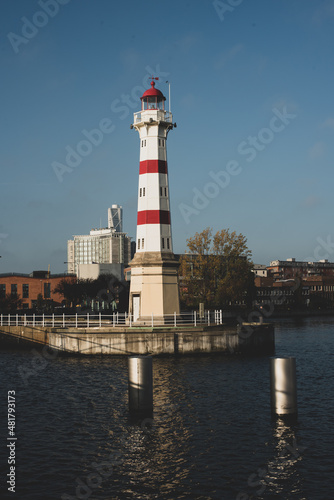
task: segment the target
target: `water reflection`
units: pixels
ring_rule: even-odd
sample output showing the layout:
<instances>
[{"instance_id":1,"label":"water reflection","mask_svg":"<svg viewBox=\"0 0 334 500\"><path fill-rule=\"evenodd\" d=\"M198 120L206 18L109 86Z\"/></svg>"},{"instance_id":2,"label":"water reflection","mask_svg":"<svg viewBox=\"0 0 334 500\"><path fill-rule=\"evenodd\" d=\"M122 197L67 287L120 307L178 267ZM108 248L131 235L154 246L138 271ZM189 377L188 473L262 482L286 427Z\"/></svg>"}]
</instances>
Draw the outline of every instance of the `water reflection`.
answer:
<instances>
[{"instance_id":1,"label":"water reflection","mask_svg":"<svg viewBox=\"0 0 334 500\"><path fill-rule=\"evenodd\" d=\"M288 498L288 494L297 494L302 492L302 486L303 482L298 465L303 459L303 451L306 449L300 445L298 434L298 424L295 416L287 418L277 418L273 424L273 437L272 444L274 452L274 456L268 460L261 480L262 486L262 490L260 494L267 490L266 493L271 491L282 496L282 498Z\"/></svg>"}]
</instances>

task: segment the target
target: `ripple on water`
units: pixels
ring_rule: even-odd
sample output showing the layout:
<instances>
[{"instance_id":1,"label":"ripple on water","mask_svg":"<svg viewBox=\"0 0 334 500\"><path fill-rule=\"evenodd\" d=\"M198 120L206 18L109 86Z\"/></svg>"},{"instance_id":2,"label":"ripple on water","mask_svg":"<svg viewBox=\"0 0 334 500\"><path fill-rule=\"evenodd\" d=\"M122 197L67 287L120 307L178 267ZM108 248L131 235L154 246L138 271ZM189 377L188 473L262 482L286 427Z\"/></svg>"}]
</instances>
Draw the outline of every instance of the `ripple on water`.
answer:
<instances>
[{"instance_id":1,"label":"ripple on water","mask_svg":"<svg viewBox=\"0 0 334 500\"><path fill-rule=\"evenodd\" d=\"M331 477L333 458L333 446L331 440L331 418L334 404L332 363L334 322L327 318L306 320L298 323L282 320L276 328L276 355L296 355L297 363L299 415L296 425L270 419L269 402L269 358L216 357L154 358L154 424L148 428L129 419L127 404L127 360L115 358L56 358L43 369L30 376L26 385L19 375L19 367L31 365L32 353L0 352L3 387L12 388L14 379L17 391L18 483L18 497L27 500L60 499L64 493L76 498L76 493L95 499L233 499L269 498L318 500L331 497Z\"/></svg>"}]
</instances>

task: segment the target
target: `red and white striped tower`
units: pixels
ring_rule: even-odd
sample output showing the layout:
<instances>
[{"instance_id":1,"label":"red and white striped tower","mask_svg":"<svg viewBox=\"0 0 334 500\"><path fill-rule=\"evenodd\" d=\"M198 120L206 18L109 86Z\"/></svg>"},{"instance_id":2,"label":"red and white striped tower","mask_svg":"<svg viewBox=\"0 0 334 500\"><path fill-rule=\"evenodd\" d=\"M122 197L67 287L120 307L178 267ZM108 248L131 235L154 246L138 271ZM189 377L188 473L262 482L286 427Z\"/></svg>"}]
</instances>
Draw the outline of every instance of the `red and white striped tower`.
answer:
<instances>
[{"instance_id":1,"label":"red and white striped tower","mask_svg":"<svg viewBox=\"0 0 334 500\"><path fill-rule=\"evenodd\" d=\"M131 263L131 278L129 311L133 314L135 321L144 322L151 319L152 314L158 319L170 314L179 314L179 296L177 272L178 263L173 254L169 194L166 145L168 132L175 126L172 122L172 114L165 110L165 97L156 87L152 77L151 88L146 91L141 98L141 111L134 114L134 122L132 127L138 131L140 138L140 156L137 221L136 253Z\"/></svg>"}]
</instances>

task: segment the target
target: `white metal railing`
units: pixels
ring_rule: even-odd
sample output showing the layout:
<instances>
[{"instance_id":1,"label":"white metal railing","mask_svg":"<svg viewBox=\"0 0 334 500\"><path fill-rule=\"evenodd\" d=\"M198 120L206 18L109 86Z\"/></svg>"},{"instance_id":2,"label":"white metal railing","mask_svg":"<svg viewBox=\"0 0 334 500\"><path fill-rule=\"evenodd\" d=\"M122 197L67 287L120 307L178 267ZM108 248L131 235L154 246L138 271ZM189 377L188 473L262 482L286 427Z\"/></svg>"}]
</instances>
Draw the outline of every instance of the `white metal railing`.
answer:
<instances>
[{"instance_id":1,"label":"white metal railing","mask_svg":"<svg viewBox=\"0 0 334 500\"><path fill-rule=\"evenodd\" d=\"M24 326L41 327L64 328L95 328L124 326L131 327L141 327L146 326L151 327L166 326L173 327L182 326L215 325L223 323L222 309L214 311L207 311L201 316L195 311L169 314L162 317L156 316L152 313L151 317L142 320L134 321L133 315L128 315L128 313L115 313L108 315L100 313L74 314L45 314L39 315L33 314L0 314L0 326Z\"/></svg>"},{"instance_id":2,"label":"white metal railing","mask_svg":"<svg viewBox=\"0 0 334 500\"><path fill-rule=\"evenodd\" d=\"M151 118L155 121L157 119L161 121L169 122L172 123L172 118L173 120L172 113L168 111L166 111L153 109L151 110L145 110L138 112L134 113L134 124L140 123L142 121L150 121L150 117ZM142 113L146 113L145 114L143 118Z\"/></svg>"}]
</instances>

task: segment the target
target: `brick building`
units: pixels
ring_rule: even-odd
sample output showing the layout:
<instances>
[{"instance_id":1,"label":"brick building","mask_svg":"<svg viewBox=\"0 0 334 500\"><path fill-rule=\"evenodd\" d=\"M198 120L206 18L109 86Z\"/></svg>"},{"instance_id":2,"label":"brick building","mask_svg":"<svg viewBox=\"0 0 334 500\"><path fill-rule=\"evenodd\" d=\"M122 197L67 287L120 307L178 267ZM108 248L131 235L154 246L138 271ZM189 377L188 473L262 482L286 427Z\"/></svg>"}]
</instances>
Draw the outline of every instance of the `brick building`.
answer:
<instances>
[{"instance_id":1,"label":"brick building","mask_svg":"<svg viewBox=\"0 0 334 500\"><path fill-rule=\"evenodd\" d=\"M290 258L285 261L277 260L271 261L269 266L267 268L268 276L272 275L275 280L281 280L292 279L296 277L305 278L315 276L321 276L334 277L334 263L324 259L317 262L296 261L295 258Z\"/></svg>"},{"instance_id":2,"label":"brick building","mask_svg":"<svg viewBox=\"0 0 334 500\"><path fill-rule=\"evenodd\" d=\"M60 306L64 300L63 296L54 292L55 288L62 279L71 280L76 279L76 275L62 274L56 274L52 275L47 271L35 271L30 274L8 273L4 274L0 274L0 299L9 294L22 300L22 309L32 309L36 307L37 301L37 297L41 294L43 299L51 302L53 306Z\"/></svg>"},{"instance_id":3,"label":"brick building","mask_svg":"<svg viewBox=\"0 0 334 500\"><path fill-rule=\"evenodd\" d=\"M282 279L275 280L275 276L265 277L255 277L256 295L256 301L257 305L261 305L270 304L287 306L292 305L296 305L296 300L299 306L306 306L317 307L322 306L334 308L334 276L310 275L312 276L305 276L299 280L299 278Z\"/></svg>"}]
</instances>

